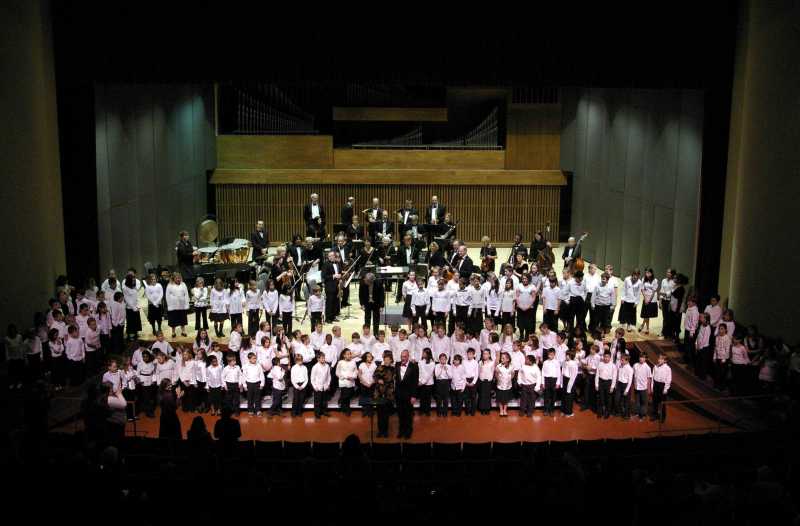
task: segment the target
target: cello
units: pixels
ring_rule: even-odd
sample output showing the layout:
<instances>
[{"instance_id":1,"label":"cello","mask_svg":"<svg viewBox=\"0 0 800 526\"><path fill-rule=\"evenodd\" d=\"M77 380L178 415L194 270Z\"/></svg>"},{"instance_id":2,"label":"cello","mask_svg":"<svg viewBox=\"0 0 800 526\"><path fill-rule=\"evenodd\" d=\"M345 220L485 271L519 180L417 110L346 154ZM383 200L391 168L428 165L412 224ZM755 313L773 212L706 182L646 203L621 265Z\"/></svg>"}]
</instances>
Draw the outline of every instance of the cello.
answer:
<instances>
[{"instance_id":1,"label":"cello","mask_svg":"<svg viewBox=\"0 0 800 526\"><path fill-rule=\"evenodd\" d=\"M584 259L579 255L570 261L569 265L572 273L579 271L583 272L585 265ZM582 241L588 237L588 232L584 232L578 240L575 246L575 252L579 251Z\"/></svg>"}]
</instances>

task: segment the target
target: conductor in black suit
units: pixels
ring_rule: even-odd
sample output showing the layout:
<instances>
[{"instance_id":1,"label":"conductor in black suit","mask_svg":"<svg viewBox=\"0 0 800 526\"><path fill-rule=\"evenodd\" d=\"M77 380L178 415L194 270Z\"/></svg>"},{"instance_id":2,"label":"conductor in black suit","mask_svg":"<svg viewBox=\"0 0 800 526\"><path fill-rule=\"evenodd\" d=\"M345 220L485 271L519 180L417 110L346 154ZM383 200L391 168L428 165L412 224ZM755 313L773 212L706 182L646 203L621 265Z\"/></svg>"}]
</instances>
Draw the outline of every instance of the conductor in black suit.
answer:
<instances>
[{"instance_id":1,"label":"conductor in black suit","mask_svg":"<svg viewBox=\"0 0 800 526\"><path fill-rule=\"evenodd\" d=\"M364 326L372 326L373 330L373 334L377 334L379 329L380 323L381 311L385 305L385 294L384 287L380 280L376 280L375 275L370 272L365 275L359 287L359 301L364 311Z\"/></svg>"},{"instance_id":2,"label":"conductor in black suit","mask_svg":"<svg viewBox=\"0 0 800 526\"><path fill-rule=\"evenodd\" d=\"M446 207L438 201L438 196L434 195L431 199L431 203L426 207L425 218L427 224L439 224L443 223L446 212Z\"/></svg>"},{"instance_id":3,"label":"conductor in black suit","mask_svg":"<svg viewBox=\"0 0 800 526\"><path fill-rule=\"evenodd\" d=\"M306 235L313 237L325 237L325 210L319 202L318 194L314 193L310 197L310 202L304 205L303 212L303 216L306 227Z\"/></svg>"},{"instance_id":4,"label":"conductor in black suit","mask_svg":"<svg viewBox=\"0 0 800 526\"><path fill-rule=\"evenodd\" d=\"M253 248L252 256L253 260L259 257L267 254L267 250L269 246L269 239L268 234L265 229L265 225L263 220L259 220L256 224L255 230L250 237L250 242Z\"/></svg>"},{"instance_id":5,"label":"conductor in black suit","mask_svg":"<svg viewBox=\"0 0 800 526\"><path fill-rule=\"evenodd\" d=\"M410 439L413 432L413 405L416 400L417 388L419 377L419 370L417 364L409 360L409 353L406 349L401 352L400 362L395 366L395 398L399 420L399 429L397 438L403 438Z\"/></svg>"}]
</instances>

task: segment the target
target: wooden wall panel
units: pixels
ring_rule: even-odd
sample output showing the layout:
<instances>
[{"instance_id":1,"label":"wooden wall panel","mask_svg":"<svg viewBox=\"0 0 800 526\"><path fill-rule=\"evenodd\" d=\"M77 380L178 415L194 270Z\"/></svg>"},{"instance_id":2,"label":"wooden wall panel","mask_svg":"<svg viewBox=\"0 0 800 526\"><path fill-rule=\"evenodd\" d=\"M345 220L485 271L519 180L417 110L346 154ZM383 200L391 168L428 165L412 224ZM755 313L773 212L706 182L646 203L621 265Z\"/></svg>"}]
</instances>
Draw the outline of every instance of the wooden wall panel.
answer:
<instances>
[{"instance_id":1,"label":"wooden wall panel","mask_svg":"<svg viewBox=\"0 0 800 526\"><path fill-rule=\"evenodd\" d=\"M334 168L341 169L387 168L398 169L505 169L505 153L501 150L388 150L366 149L343 149L334 149Z\"/></svg>"},{"instance_id":2,"label":"wooden wall panel","mask_svg":"<svg viewBox=\"0 0 800 526\"><path fill-rule=\"evenodd\" d=\"M215 184L217 216L221 237L235 237L248 238L257 219L265 220L273 240L286 241L295 233L303 233L302 207L311 193L317 192L326 211L330 230L339 221L340 211L348 196L356 197L356 210L360 211L369 206L373 197L380 198L383 207L391 211L398 210L406 198L412 199L416 207L424 207L430 200L430 195L437 194L456 220L461 220L456 235L471 243L478 243L482 235L488 235L498 244L512 241L514 233L521 232L528 242L536 231L542 230L549 221L554 232L558 233L560 186L492 186L392 185L323 185L286 184L268 185L236 184Z\"/></svg>"},{"instance_id":3,"label":"wooden wall panel","mask_svg":"<svg viewBox=\"0 0 800 526\"><path fill-rule=\"evenodd\" d=\"M507 169L558 169L560 164L561 104L513 104L509 106L507 120L506 160L505 165Z\"/></svg>"},{"instance_id":4,"label":"wooden wall panel","mask_svg":"<svg viewBox=\"0 0 800 526\"><path fill-rule=\"evenodd\" d=\"M429 184L433 183L455 185L541 186L557 185L562 186L567 184L566 178L561 170L457 170L441 169L435 170L413 169L400 170L386 169L291 169L245 170L216 169L211 180L211 184L300 184L323 185L341 184L346 185L358 185Z\"/></svg>"},{"instance_id":5,"label":"wooden wall panel","mask_svg":"<svg viewBox=\"0 0 800 526\"><path fill-rule=\"evenodd\" d=\"M391 107L333 107L333 121L362 121L385 122L446 122L448 119L448 111L446 107L438 108L413 108Z\"/></svg>"},{"instance_id":6,"label":"wooden wall panel","mask_svg":"<svg viewBox=\"0 0 800 526\"><path fill-rule=\"evenodd\" d=\"M333 144L331 136L315 135L293 136L272 136L218 135L217 140L217 166L221 168L252 169L279 168L331 168L333 164Z\"/></svg>"}]
</instances>

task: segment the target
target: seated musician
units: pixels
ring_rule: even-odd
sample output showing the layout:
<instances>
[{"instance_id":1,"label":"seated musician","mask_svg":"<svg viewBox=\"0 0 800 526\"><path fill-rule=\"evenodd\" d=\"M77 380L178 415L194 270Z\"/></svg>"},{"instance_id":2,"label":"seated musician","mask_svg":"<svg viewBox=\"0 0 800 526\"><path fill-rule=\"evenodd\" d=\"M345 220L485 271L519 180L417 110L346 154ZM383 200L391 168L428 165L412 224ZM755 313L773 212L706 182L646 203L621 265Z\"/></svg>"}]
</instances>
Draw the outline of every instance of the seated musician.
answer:
<instances>
[{"instance_id":1,"label":"seated musician","mask_svg":"<svg viewBox=\"0 0 800 526\"><path fill-rule=\"evenodd\" d=\"M252 255L253 260L255 260L266 255L269 244L269 239L267 231L265 229L265 224L263 220L258 220L255 227L255 231L250 235L250 242L253 248Z\"/></svg>"},{"instance_id":2,"label":"seated musician","mask_svg":"<svg viewBox=\"0 0 800 526\"><path fill-rule=\"evenodd\" d=\"M419 249L421 244L424 248L424 227L418 224L418 219L416 215L412 215L409 223L401 226L402 236L409 235L412 239L414 245Z\"/></svg>"},{"instance_id":3,"label":"seated musician","mask_svg":"<svg viewBox=\"0 0 800 526\"><path fill-rule=\"evenodd\" d=\"M533 262L537 261L540 255L545 250L549 243L545 240L544 235L542 231L537 231L535 234L530 247L529 257L529 261Z\"/></svg>"},{"instance_id":4,"label":"seated musician","mask_svg":"<svg viewBox=\"0 0 800 526\"><path fill-rule=\"evenodd\" d=\"M435 241L430 244L429 249L429 256L428 260L429 268L436 267L441 267L445 265L445 258L443 253L440 249L440 245Z\"/></svg>"},{"instance_id":5,"label":"seated musician","mask_svg":"<svg viewBox=\"0 0 800 526\"><path fill-rule=\"evenodd\" d=\"M456 225L450 213L448 211L444 216L442 237L445 239L451 239L455 238L456 234Z\"/></svg>"},{"instance_id":6,"label":"seated musician","mask_svg":"<svg viewBox=\"0 0 800 526\"><path fill-rule=\"evenodd\" d=\"M363 227L360 223L359 217L357 215L353 216L351 224L347 225L346 234L349 240L362 240L364 237L363 233L364 233Z\"/></svg>"},{"instance_id":7,"label":"seated musician","mask_svg":"<svg viewBox=\"0 0 800 526\"><path fill-rule=\"evenodd\" d=\"M380 219L370 225L371 229L371 235L373 243L377 245L387 238L391 239L394 231L394 223L389 220L389 212L384 210L381 213Z\"/></svg>"},{"instance_id":8,"label":"seated musician","mask_svg":"<svg viewBox=\"0 0 800 526\"><path fill-rule=\"evenodd\" d=\"M495 262L497 258L497 250L490 242L490 238L487 236L483 236L481 240L482 246L480 250L481 266L481 271L484 275L489 272L494 272L495 268Z\"/></svg>"},{"instance_id":9,"label":"seated musician","mask_svg":"<svg viewBox=\"0 0 800 526\"><path fill-rule=\"evenodd\" d=\"M372 243L369 239L365 239L363 247L359 255L360 256L359 269L369 265L377 265L378 261L378 250L373 247Z\"/></svg>"},{"instance_id":10,"label":"seated musician","mask_svg":"<svg viewBox=\"0 0 800 526\"><path fill-rule=\"evenodd\" d=\"M414 245L411 235L405 235L403 238L403 243L396 252L394 262L396 266L413 267L418 262L419 252Z\"/></svg>"}]
</instances>

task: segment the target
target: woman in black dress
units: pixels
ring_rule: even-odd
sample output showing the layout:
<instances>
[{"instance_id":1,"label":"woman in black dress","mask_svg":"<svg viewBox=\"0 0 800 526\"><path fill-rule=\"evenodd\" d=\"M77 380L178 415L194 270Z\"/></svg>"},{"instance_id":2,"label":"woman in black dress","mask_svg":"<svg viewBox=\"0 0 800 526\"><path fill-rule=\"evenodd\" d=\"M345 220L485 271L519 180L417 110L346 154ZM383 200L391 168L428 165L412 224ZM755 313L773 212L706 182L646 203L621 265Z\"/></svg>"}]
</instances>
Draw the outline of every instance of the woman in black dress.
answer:
<instances>
[{"instance_id":1,"label":"woman in black dress","mask_svg":"<svg viewBox=\"0 0 800 526\"><path fill-rule=\"evenodd\" d=\"M395 368L393 364L393 357L390 350L384 353L381 365L377 367L373 374L374 380L373 399L376 409L378 417L378 438L388 438L389 417L391 413L395 397Z\"/></svg>"}]
</instances>

